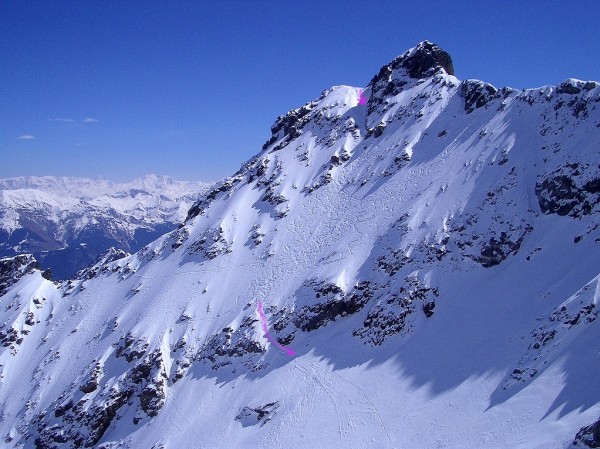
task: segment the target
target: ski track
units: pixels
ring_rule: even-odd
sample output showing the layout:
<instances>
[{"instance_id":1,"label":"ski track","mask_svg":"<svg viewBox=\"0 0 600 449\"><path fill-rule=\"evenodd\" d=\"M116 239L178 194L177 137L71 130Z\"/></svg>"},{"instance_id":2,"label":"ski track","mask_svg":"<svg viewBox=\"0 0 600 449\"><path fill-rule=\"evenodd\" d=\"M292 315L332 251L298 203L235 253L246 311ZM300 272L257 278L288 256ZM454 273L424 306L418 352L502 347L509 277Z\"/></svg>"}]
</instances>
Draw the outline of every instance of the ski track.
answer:
<instances>
[{"instance_id":1,"label":"ski track","mask_svg":"<svg viewBox=\"0 0 600 449\"><path fill-rule=\"evenodd\" d=\"M372 412L375 421L379 425L387 440L389 448L393 448L391 437L382 419L378 409L368 397L362 388L346 379L342 376L332 371L326 366L322 368L318 362L310 362L297 358L294 362L294 366L302 373L305 379L310 378L318 385L329 398L336 410L338 421L338 430L342 441L347 441L343 438L347 436L350 429L355 427L352 414L343 417L340 413L340 407L335 399L336 393L331 385L335 385L334 378L337 378L359 391L365 402ZM348 399L351 405L350 410L354 410L352 399ZM345 429L343 423L347 423L347 429ZM302 416L301 407L300 409L300 419ZM344 396L349 396L349 393L344 393Z\"/></svg>"}]
</instances>

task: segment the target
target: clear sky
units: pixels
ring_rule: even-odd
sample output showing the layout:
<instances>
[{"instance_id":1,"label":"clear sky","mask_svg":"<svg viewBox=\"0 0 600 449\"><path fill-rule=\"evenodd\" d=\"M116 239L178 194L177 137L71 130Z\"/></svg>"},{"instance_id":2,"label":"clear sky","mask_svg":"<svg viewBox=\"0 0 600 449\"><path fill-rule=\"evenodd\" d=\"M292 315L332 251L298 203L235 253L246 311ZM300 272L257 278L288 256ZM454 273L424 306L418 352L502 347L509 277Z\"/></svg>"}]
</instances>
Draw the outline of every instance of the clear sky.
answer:
<instances>
[{"instance_id":1,"label":"clear sky","mask_svg":"<svg viewBox=\"0 0 600 449\"><path fill-rule=\"evenodd\" d=\"M381 0L377 2L324 0L166 1L46 1L4 0L0 2L0 177L35 175L102 177L122 182L148 173L167 174L177 179L214 180L234 173L243 161L259 152L276 117L317 97L325 89L338 84L365 86L384 64L424 39L432 40L451 54L458 79L478 78L496 85L523 88L559 83L569 77L600 81L600 1L425 1Z\"/></svg>"}]
</instances>

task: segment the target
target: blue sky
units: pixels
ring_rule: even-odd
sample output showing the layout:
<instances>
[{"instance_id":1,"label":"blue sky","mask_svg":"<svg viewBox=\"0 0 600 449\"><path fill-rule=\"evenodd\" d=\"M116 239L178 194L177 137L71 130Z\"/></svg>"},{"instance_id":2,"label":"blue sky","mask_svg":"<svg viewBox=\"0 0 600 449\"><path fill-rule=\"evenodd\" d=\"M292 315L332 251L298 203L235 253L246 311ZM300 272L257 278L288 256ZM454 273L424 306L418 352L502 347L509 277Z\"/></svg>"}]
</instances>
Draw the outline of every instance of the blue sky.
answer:
<instances>
[{"instance_id":1,"label":"blue sky","mask_svg":"<svg viewBox=\"0 0 600 449\"><path fill-rule=\"evenodd\" d=\"M338 84L365 86L384 64L424 39L432 40L451 54L458 79L479 78L495 85L520 88L556 84L569 77L600 80L600 1L435 1L420 2L390 1L206 1L6 1L0 3L0 177L35 175L102 177L123 182L148 173L167 174L177 179L215 180L233 173L241 163L258 152L270 135L270 127L277 116L318 96L322 90Z\"/></svg>"}]
</instances>

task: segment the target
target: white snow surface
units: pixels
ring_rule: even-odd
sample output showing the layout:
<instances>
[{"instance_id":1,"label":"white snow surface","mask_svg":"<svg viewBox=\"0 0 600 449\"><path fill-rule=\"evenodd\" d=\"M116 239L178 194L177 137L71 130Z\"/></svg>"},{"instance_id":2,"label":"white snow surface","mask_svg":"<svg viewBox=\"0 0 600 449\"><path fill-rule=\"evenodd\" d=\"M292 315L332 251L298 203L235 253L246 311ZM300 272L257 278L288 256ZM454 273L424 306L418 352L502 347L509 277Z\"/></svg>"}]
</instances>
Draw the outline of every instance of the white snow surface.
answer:
<instances>
[{"instance_id":1,"label":"white snow surface","mask_svg":"<svg viewBox=\"0 0 600 449\"><path fill-rule=\"evenodd\" d=\"M338 86L276 121L273 140L235 175L216 185L192 210L185 226L164 236L132 256L95 266L83 279L56 286L34 270L9 288L0 299L0 333L13 328L22 340L0 346L0 438L6 448L71 448L86 444L100 448L565 448L570 447L578 430L600 417L600 320L598 314L600 263L599 207L592 187L600 169L600 87L575 80L568 81L581 92L567 93L554 86L523 91L507 90L467 113L464 83L442 71L416 80L395 69L386 82L401 81L406 84L383 97L374 82L363 90L369 104L358 105L358 87ZM542 210L538 186L559 172L571 176L581 195L565 214ZM84 201L19 190L3 194L4 201L52 202L58 209L72 210ZM258 312L258 301L262 301L270 333L295 351L292 358L265 337ZM108 410L115 412L99 437L96 433ZM98 206L115 193L84 199ZM88 181L81 181L74 190L89 191ZM131 212L130 197L119 206ZM36 188L36 181L26 181L23 188ZM96 388L83 387L96 378ZM434 302L431 316L424 312Z\"/></svg>"},{"instance_id":2,"label":"white snow surface","mask_svg":"<svg viewBox=\"0 0 600 449\"><path fill-rule=\"evenodd\" d=\"M11 211L8 215L1 215L0 225L3 229L11 231L17 227L19 211L33 211L46 212L55 221L64 220L66 214L81 213L80 226L84 225L84 221L95 214L101 215L109 213L127 216L150 223L160 223L165 221L180 222L185 218L189 206L209 184L201 182L176 181L166 176L149 175L128 183L119 183L98 179L58 177L47 176L41 177L20 177L0 179L0 211Z\"/></svg>"}]
</instances>

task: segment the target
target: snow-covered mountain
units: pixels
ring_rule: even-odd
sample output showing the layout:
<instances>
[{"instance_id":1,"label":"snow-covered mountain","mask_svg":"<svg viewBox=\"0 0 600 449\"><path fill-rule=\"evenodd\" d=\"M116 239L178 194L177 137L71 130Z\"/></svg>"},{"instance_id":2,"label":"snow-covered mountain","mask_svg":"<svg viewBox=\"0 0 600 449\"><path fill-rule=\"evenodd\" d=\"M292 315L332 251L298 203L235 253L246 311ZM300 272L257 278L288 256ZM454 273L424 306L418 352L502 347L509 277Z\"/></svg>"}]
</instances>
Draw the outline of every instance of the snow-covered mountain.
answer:
<instances>
[{"instance_id":1,"label":"snow-covered mountain","mask_svg":"<svg viewBox=\"0 0 600 449\"><path fill-rule=\"evenodd\" d=\"M185 224L129 256L112 252L72 282L57 284L45 279L31 256L0 260L0 417L0 434L7 448L349 448L545 448L596 447L600 442L600 218L600 85L571 79L559 85L521 91L454 77L451 56L435 45L425 41L384 66L362 92L346 85L327 90L317 99L278 118L262 151L231 177L213 186L189 211Z\"/></svg>"},{"instance_id":2,"label":"snow-covered mountain","mask_svg":"<svg viewBox=\"0 0 600 449\"><path fill-rule=\"evenodd\" d=\"M111 246L133 253L163 234L176 228L184 219L189 208L208 187L207 183L174 181L168 177L149 176L127 183L115 183L105 180L58 177L24 177L0 179L0 256L9 256L25 253L33 253L43 267L51 269L55 278L66 279L75 276L77 271L87 266Z\"/></svg>"}]
</instances>

